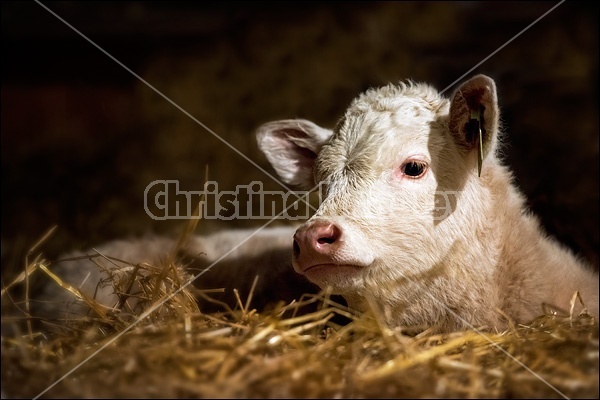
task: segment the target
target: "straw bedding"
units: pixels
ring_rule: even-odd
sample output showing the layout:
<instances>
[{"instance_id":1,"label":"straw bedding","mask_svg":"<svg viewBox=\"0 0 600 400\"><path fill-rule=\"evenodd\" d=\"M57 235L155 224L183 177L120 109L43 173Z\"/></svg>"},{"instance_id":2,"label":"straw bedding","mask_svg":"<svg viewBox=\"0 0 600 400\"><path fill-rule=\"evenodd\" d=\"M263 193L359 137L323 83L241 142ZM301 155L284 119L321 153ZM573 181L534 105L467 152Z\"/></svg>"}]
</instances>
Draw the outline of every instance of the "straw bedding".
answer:
<instances>
[{"instance_id":1,"label":"straw bedding","mask_svg":"<svg viewBox=\"0 0 600 400\"><path fill-rule=\"evenodd\" d=\"M551 310L525 325L514 325L505 332L488 332L485 328L462 332L436 333L435 327L390 328L382 325L376 315L356 313L337 303L325 293L307 296L289 304L278 304L264 310L252 309L252 295L245 299L238 297L234 308L222 303L222 312L203 313L195 298L211 299L211 291L201 291L185 284L187 276L174 262L160 266L138 265L135 275L111 283L122 296L117 308L109 309L82 295L49 271L47 262L39 257L27 265L26 270L2 291L2 303L12 302L25 312L9 318L3 311L2 356L2 392L7 397L69 397L86 398L103 397L120 398L143 397L269 398L454 397L517 398L538 397L598 397L598 322L587 314L569 315ZM15 297L35 274L62 286L91 309L86 316L50 322L32 315L27 318L28 296ZM135 313L128 309L128 299L136 296L141 307ZM139 292L127 292L133 286L131 280L136 280ZM319 305L306 314L307 305Z\"/></svg>"}]
</instances>

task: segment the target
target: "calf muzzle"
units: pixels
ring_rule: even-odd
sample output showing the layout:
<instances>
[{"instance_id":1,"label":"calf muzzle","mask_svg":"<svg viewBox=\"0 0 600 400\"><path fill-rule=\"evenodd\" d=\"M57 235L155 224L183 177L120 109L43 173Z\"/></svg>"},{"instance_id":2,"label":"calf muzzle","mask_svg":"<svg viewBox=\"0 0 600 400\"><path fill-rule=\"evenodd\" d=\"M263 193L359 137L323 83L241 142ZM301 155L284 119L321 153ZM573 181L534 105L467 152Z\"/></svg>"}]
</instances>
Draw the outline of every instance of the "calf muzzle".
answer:
<instances>
[{"instance_id":1,"label":"calf muzzle","mask_svg":"<svg viewBox=\"0 0 600 400\"><path fill-rule=\"evenodd\" d=\"M341 245L343 233L342 228L330 221L324 220L315 220L300 227L296 232L294 236L293 251L293 258L299 269L303 271L317 264L326 264L334 262L334 255L339 249Z\"/></svg>"}]
</instances>

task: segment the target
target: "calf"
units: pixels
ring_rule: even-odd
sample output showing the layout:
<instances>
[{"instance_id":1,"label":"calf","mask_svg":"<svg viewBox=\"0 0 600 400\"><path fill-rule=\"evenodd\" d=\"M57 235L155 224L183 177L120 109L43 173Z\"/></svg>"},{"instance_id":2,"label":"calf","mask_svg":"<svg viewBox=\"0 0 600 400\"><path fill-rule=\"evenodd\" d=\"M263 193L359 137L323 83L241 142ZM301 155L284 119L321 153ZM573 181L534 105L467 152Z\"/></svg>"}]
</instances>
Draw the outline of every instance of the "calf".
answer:
<instances>
[{"instance_id":1,"label":"calf","mask_svg":"<svg viewBox=\"0 0 600 400\"><path fill-rule=\"evenodd\" d=\"M229 254L229 250L253 234L253 230L233 230L192 238L179 253L179 260L195 274L219 261L194 283L201 288L228 287L229 303L234 303L231 289L239 288L244 299L256 274L260 276L252 307L258 307L274 300L288 301L320 286L343 296L351 307L360 310L373 309L391 326L425 325L450 330L484 326L490 329L504 329L509 319L522 323L542 313L544 304L569 312L574 292L579 291L589 312L598 318L598 276L541 231L538 221L526 211L523 197L511 182L511 175L497 156L499 128L495 83L481 74L462 84L448 101L428 85L409 83L367 91L353 102L333 132L305 120L286 120L267 123L257 131L258 144L285 183L309 188L323 182L326 195L314 217L298 228L286 227L265 229ZM165 237L111 242L99 247L99 253L129 262L125 264L101 258L58 264L54 270L62 279L110 307L122 302L110 286L98 285L101 280L132 269L139 262L158 263L174 250L176 242ZM75 301L68 291L50 283L38 298L39 316L59 318L66 315L65 301ZM88 310L83 302L77 300L69 310L78 314ZM135 309L135 298L127 304Z\"/></svg>"},{"instance_id":2,"label":"calf","mask_svg":"<svg viewBox=\"0 0 600 400\"><path fill-rule=\"evenodd\" d=\"M508 319L523 322L542 314L544 304L569 311L572 297L578 290L590 314L598 317L598 276L571 253L543 233L536 218L526 210L523 196L513 184L511 174L498 157L499 137L499 114L495 84L491 78L479 74L462 84L448 100L426 84L404 83L369 90L354 100L334 130L324 129L307 120L284 120L267 123L259 128L257 136L259 146L284 182L310 189L320 182L325 185L325 196L315 215L295 232L292 256L293 269L322 288L329 287L345 297L351 307L358 309L374 308L390 325L434 325L445 330L484 326L490 329L504 329Z\"/></svg>"}]
</instances>

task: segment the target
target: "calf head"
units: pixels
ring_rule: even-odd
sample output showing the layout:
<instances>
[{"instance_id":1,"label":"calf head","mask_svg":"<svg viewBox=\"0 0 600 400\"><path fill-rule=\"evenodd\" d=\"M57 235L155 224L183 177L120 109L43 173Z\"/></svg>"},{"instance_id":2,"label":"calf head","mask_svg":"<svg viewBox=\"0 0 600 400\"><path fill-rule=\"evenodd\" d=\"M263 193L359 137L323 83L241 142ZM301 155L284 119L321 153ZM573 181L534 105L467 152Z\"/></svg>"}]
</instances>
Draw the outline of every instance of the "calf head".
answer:
<instances>
[{"instance_id":1,"label":"calf head","mask_svg":"<svg viewBox=\"0 0 600 400\"><path fill-rule=\"evenodd\" d=\"M495 85L491 78L479 75L462 84L448 100L426 84L403 83L370 90L356 98L333 130L322 128L309 121L296 119L271 122L260 127L257 134L259 146L285 183L311 189L320 183L324 185L324 197L315 215L295 232L293 247L293 265L295 270L323 288L330 287L336 293L351 297L375 290L385 294L385 288L397 287L399 282L435 275L457 241L461 241L483 216L490 191L486 189L486 170L498 163L495 154L498 126L498 112ZM481 132L484 159L482 177L478 178L479 127Z\"/></svg>"}]
</instances>

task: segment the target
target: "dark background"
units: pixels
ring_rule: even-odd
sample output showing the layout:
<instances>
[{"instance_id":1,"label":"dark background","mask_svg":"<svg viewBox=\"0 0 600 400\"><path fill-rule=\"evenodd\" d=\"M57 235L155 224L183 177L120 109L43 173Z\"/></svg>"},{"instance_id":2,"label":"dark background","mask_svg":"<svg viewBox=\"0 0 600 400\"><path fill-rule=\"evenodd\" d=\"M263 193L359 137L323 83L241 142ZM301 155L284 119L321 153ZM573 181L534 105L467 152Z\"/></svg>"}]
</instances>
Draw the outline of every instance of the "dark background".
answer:
<instances>
[{"instance_id":1,"label":"dark background","mask_svg":"<svg viewBox=\"0 0 600 400\"><path fill-rule=\"evenodd\" d=\"M394 2L302 3L122 2L44 2L48 7L223 138L272 172L255 145L254 130L260 124L273 119L302 117L331 128L352 99L362 90L407 78L428 82L442 90L558 3L554 2ZM269 178L36 3L2 1L1 176L2 215L2 272L22 271L26 251L51 225L59 225L54 235L40 248L50 259L67 250L95 245L102 241L152 232L171 233L181 230L181 221L154 222L143 211L143 191L155 179L178 179L183 190L201 190L207 165L210 178L226 191L258 179L270 190L281 190ZM506 135L505 156L533 211L539 216L548 232L598 266L598 7L590 2L565 2L470 74L486 73L496 80ZM254 221L201 221L198 232L250 224Z\"/></svg>"}]
</instances>

